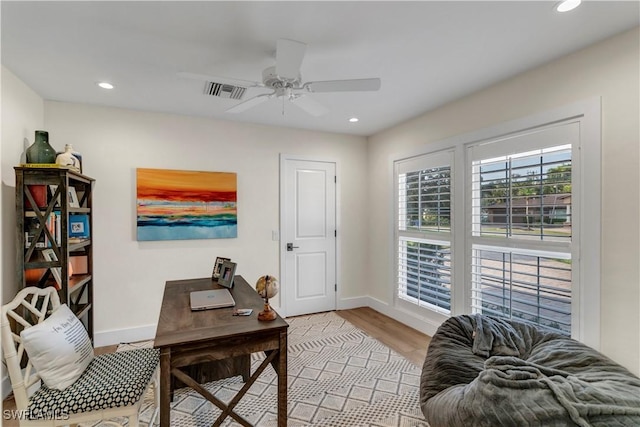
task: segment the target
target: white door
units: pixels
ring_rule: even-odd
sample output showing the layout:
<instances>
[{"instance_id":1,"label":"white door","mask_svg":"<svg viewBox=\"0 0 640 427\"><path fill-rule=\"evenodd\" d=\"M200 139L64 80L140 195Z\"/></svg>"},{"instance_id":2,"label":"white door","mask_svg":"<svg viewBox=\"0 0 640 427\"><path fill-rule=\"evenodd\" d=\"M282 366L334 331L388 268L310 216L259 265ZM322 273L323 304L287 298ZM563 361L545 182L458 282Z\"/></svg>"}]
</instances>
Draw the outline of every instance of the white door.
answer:
<instances>
[{"instance_id":1,"label":"white door","mask_svg":"<svg viewBox=\"0 0 640 427\"><path fill-rule=\"evenodd\" d=\"M336 162L305 160L290 156L283 156L281 160L281 250L282 269L281 290L286 316L292 316L332 310L336 307Z\"/></svg>"}]
</instances>

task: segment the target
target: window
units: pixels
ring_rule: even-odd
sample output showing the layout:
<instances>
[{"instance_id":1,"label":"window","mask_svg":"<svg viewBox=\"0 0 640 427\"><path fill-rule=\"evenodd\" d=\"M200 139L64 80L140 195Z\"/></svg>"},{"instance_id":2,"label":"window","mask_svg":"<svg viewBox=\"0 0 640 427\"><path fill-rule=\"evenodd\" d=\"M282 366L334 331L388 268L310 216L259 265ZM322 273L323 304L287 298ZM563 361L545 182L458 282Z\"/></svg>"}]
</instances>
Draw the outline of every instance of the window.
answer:
<instances>
[{"instance_id":1,"label":"window","mask_svg":"<svg viewBox=\"0 0 640 427\"><path fill-rule=\"evenodd\" d=\"M398 200L398 223L397 227L398 243L398 298L420 307L427 307L438 312L446 314L450 313L451 301L451 245L450 241L451 219L451 154L442 154L418 157L396 164Z\"/></svg>"},{"instance_id":2,"label":"window","mask_svg":"<svg viewBox=\"0 0 640 427\"><path fill-rule=\"evenodd\" d=\"M395 295L396 308L413 311L436 325L448 316L467 313L480 313L528 322L575 338L595 348L599 347L600 157L600 100L593 102L589 101L429 145L423 153L395 161L396 211L395 239L397 284Z\"/></svg>"},{"instance_id":3,"label":"window","mask_svg":"<svg viewBox=\"0 0 640 427\"><path fill-rule=\"evenodd\" d=\"M513 319L532 323L549 330L567 335L571 335L571 261L566 253L552 256L545 252L532 253L496 247L485 248L474 244L472 263L472 282L473 286L472 301L473 312Z\"/></svg>"},{"instance_id":4,"label":"window","mask_svg":"<svg viewBox=\"0 0 640 427\"><path fill-rule=\"evenodd\" d=\"M468 200L471 204L471 256L472 312L499 316L528 322L565 335L571 335L572 275L572 234L571 211L573 198L572 191L572 146L576 145L579 135L579 126L575 122L466 147L470 161L471 191Z\"/></svg>"}]
</instances>

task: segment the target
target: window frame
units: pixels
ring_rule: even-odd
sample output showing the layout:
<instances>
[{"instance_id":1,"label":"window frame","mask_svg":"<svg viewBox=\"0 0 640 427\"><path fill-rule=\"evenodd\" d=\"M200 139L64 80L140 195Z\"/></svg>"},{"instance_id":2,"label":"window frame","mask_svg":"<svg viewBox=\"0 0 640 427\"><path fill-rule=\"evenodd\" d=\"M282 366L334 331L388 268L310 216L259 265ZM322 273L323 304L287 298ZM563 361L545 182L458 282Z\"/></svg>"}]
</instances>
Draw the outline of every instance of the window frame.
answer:
<instances>
[{"instance_id":1,"label":"window frame","mask_svg":"<svg viewBox=\"0 0 640 427\"><path fill-rule=\"evenodd\" d=\"M400 307L404 310L420 316L426 308L418 304L414 304L399 296L400 283L398 279L400 274L399 268L400 256L400 240L404 238L426 241L432 244L441 244L448 242L451 249L450 260L454 258L453 245L453 199L450 197L450 224L449 231L418 230L400 229L399 205L400 201L399 178L400 174L445 166L450 166L450 191L453 193L455 171L453 166L454 158L454 149L448 149L419 154L394 161L393 167L394 175L393 179L394 187L394 224L393 228L394 238L394 286L392 300L394 305ZM449 313L439 309L430 311L441 321L445 321L453 310L453 284L451 288L450 308ZM453 269L450 269L450 281L452 285L455 280Z\"/></svg>"},{"instance_id":2,"label":"window frame","mask_svg":"<svg viewBox=\"0 0 640 427\"><path fill-rule=\"evenodd\" d=\"M396 309L435 325L439 324L451 316L471 313L472 296L471 269L472 226L467 219L471 217L472 202L468 198L471 184L470 169L471 161L467 150L470 145L534 131L566 122L578 122L580 139L572 150L572 170L575 175L572 190L577 196L573 205L571 259L577 264L572 272L572 337L596 349L600 349L601 204L601 100L598 96L569 105L436 142L426 144L410 151L392 156L393 210L393 258L391 300ZM434 155L443 152L452 152L451 175L451 284L451 305L450 316L406 303L398 298L398 182L396 163L420 156Z\"/></svg>"}]
</instances>

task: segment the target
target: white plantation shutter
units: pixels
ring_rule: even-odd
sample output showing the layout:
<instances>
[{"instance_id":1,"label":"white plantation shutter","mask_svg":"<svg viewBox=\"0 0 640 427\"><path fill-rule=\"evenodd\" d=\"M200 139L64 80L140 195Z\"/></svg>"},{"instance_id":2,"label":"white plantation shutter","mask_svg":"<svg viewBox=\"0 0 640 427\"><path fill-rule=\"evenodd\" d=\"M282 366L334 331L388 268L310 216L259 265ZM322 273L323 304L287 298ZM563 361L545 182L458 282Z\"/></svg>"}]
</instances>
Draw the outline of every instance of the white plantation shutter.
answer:
<instances>
[{"instance_id":1,"label":"white plantation shutter","mask_svg":"<svg viewBox=\"0 0 640 427\"><path fill-rule=\"evenodd\" d=\"M579 126L576 122L468 147L471 177L469 201L471 205L471 260L472 308L473 312L521 320L567 335L571 334L572 276L572 208L576 197L572 190L572 148L579 138Z\"/></svg>"},{"instance_id":2,"label":"white plantation shutter","mask_svg":"<svg viewBox=\"0 0 640 427\"><path fill-rule=\"evenodd\" d=\"M421 156L403 160L395 163L398 208L396 236L397 248L397 298L420 307L426 307L444 314L450 313L451 301L451 189L452 182L451 171L452 152L445 152Z\"/></svg>"},{"instance_id":3,"label":"white plantation shutter","mask_svg":"<svg viewBox=\"0 0 640 427\"><path fill-rule=\"evenodd\" d=\"M474 244L472 262L472 306L473 312L530 322L549 330L567 335L571 335L571 264L565 253L553 255L543 252L534 253L495 247L485 248Z\"/></svg>"},{"instance_id":4,"label":"white plantation shutter","mask_svg":"<svg viewBox=\"0 0 640 427\"><path fill-rule=\"evenodd\" d=\"M439 141L429 142L417 154L394 160L394 243L395 259L393 309L418 315L427 321L416 326L441 324L449 316L472 313L480 313L528 322L573 337L598 350L600 345L601 209L601 111L599 99L592 99Z\"/></svg>"}]
</instances>

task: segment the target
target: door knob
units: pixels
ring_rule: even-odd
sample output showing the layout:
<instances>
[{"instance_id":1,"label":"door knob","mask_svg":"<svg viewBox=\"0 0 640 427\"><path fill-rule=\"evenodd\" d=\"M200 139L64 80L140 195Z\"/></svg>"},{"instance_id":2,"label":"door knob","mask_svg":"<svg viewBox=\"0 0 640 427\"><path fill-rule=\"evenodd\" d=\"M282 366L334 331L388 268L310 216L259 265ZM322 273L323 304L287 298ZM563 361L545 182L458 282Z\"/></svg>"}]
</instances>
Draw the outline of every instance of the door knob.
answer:
<instances>
[{"instance_id":1,"label":"door knob","mask_svg":"<svg viewBox=\"0 0 640 427\"><path fill-rule=\"evenodd\" d=\"M287 247L286 245L287 251L293 251L294 248L300 248L297 246L293 246L293 243L287 243Z\"/></svg>"}]
</instances>

